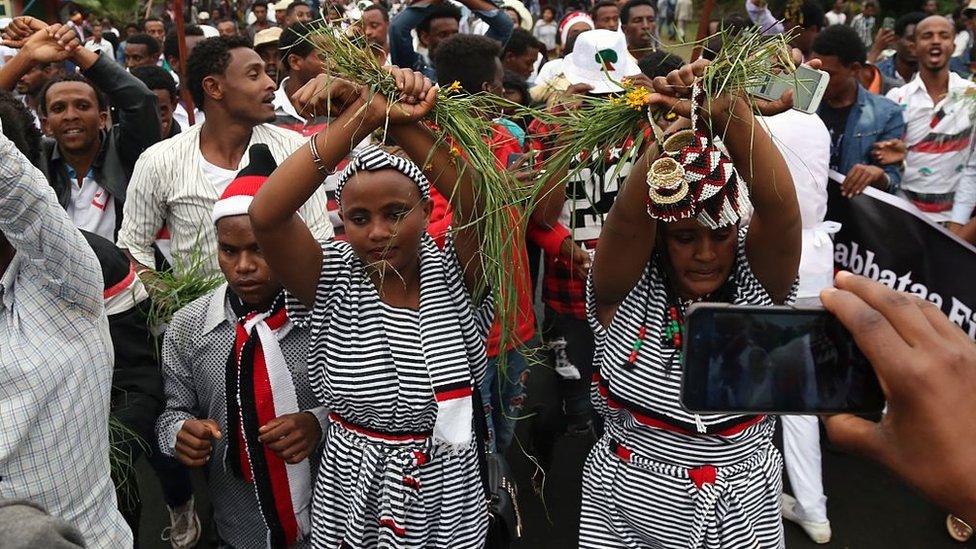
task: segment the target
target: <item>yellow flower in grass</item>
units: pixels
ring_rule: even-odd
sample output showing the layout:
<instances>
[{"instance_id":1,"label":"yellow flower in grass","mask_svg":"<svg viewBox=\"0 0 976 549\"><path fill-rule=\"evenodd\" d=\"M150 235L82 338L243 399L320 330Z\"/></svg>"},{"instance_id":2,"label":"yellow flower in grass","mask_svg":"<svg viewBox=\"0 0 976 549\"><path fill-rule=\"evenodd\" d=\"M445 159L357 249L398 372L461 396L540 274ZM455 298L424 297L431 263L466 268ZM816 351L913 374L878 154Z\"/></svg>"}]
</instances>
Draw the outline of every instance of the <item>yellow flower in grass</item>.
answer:
<instances>
[{"instance_id":1,"label":"yellow flower in grass","mask_svg":"<svg viewBox=\"0 0 976 549\"><path fill-rule=\"evenodd\" d=\"M450 150L450 154L455 157L459 157L461 153L461 150L456 146L452 146Z\"/></svg>"},{"instance_id":2,"label":"yellow flower in grass","mask_svg":"<svg viewBox=\"0 0 976 549\"><path fill-rule=\"evenodd\" d=\"M609 99L609 104L613 106L618 106L622 104L623 102L623 98L618 96L614 96Z\"/></svg>"},{"instance_id":3,"label":"yellow flower in grass","mask_svg":"<svg viewBox=\"0 0 976 549\"><path fill-rule=\"evenodd\" d=\"M455 81L445 88L445 93L450 94L458 93L463 89L459 81L455 80Z\"/></svg>"},{"instance_id":4,"label":"yellow flower in grass","mask_svg":"<svg viewBox=\"0 0 976 549\"><path fill-rule=\"evenodd\" d=\"M628 107L637 110L641 110L648 105L650 97L650 92L646 87L638 86L627 91L624 97L624 101Z\"/></svg>"}]
</instances>

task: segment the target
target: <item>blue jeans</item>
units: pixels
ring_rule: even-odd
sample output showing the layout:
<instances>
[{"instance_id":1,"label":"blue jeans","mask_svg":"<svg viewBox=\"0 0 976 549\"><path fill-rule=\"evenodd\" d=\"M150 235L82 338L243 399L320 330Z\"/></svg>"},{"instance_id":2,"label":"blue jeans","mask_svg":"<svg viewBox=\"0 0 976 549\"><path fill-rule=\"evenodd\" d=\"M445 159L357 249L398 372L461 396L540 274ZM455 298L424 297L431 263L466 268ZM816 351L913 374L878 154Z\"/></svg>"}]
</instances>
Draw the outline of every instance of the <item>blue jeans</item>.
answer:
<instances>
[{"instance_id":1,"label":"blue jeans","mask_svg":"<svg viewBox=\"0 0 976 549\"><path fill-rule=\"evenodd\" d=\"M514 435L515 425L524 407L526 395L526 383L529 373L527 356L539 343L534 337L524 348L507 351L507 361L504 374L498 362L498 357L489 357L485 377L480 388L488 426L488 449L504 454L510 445Z\"/></svg>"}]
</instances>

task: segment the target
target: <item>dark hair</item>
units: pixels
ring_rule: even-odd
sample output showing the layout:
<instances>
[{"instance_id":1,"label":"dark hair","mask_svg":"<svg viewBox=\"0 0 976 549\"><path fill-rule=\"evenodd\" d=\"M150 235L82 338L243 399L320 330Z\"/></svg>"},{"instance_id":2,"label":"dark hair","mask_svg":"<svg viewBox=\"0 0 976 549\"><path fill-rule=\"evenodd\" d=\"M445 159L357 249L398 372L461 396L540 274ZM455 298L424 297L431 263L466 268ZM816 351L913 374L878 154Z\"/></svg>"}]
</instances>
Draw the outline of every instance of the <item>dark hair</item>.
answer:
<instances>
[{"instance_id":1,"label":"dark hair","mask_svg":"<svg viewBox=\"0 0 976 549\"><path fill-rule=\"evenodd\" d=\"M145 30L145 27L147 23L152 22L158 22L163 23L162 19L158 17L154 16L150 16L146 18L145 18L142 23L142 29Z\"/></svg>"},{"instance_id":2,"label":"dark hair","mask_svg":"<svg viewBox=\"0 0 976 549\"><path fill-rule=\"evenodd\" d=\"M926 17L924 13L920 12L912 12L901 16L897 19L894 25L894 32L897 37L903 37L908 27L913 25L916 26Z\"/></svg>"},{"instance_id":3,"label":"dark hair","mask_svg":"<svg viewBox=\"0 0 976 549\"><path fill-rule=\"evenodd\" d=\"M263 7L267 10L269 6L267 0L257 0L252 4L251 8L252 10L257 7Z\"/></svg>"},{"instance_id":4,"label":"dark hair","mask_svg":"<svg viewBox=\"0 0 976 549\"><path fill-rule=\"evenodd\" d=\"M430 32L430 27L432 20L440 18L451 18L459 22L461 18L462 14L459 8L447 3L442 3L427 9L427 16L417 27L418 32Z\"/></svg>"},{"instance_id":5,"label":"dark hair","mask_svg":"<svg viewBox=\"0 0 976 549\"><path fill-rule=\"evenodd\" d=\"M141 27L137 24L133 22L130 22L125 25L123 30L127 30L131 28L138 30L141 30Z\"/></svg>"},{"instance_id":6,"label":"dark hair","mask_svg":"<svg viewBox=\"0 0 976 549\"><path fill-rule=\"evenodd\" d=\"M373 11L378 11L381 13L382 17L385 22L390 22L390 14L388 9L384 5L378 4L373 4L361 11L364 16L366 12Z\"/></svg>"},{"instance_id":7,"label":"dark hair","mask_svg":"<svg viewBox=\"0 0 976 549\"><path fill-rule=\"evenodd\" d=\"M647 6L651 7L656 16L657 8L650 0L628 0L623 6L620 11L620 18L622 23L625 24L629 22L630 16L630 12L634 7L641 6Z\"/></svg>"},{"instance_id":8,"label":"dark hair","mask_svg":"<svg viewBox=\"0 0 976 549\"><path fill-rule=\"evenodd\" d=\"M684 65L684 61L680 57L663 50L658 50L648 54L638 61L638 66L645 75L652 79L658 76L666 77L670 72L680 69Z\"/></svg>"},{"instance_id":9,"label":"dark hair","mask_svg":"<svg viewBox=\"0 0 976 549\"><path fill-rule=\"evenodd\" d=\"M619 9L616 2L613 0L601 0L595 4L590 11L590 15L591 19L595 21L597 18L597 13L601 8L610 7L618 8L619 13Z\"/></svg>"},{"instance_id":10,"label":"dark hair","mask_svg":"<svg viewBox=\"0 0 976 549\"><path fill-rule=\"evenodd\" d=\"M315 47L311 41L305 38L317 31L320 26L313 23L307 23L297 22L285 28L279 39L279 47L282 59L287 59L287 56L293 54L303 58L315 51ZM284 64L287 70L287 63Z\"/></svg>"},{"instance_id":11,"label":"dark hair","mask_svg":"<svg viewBox=\"0 0 976 549\"><path fill-rule=\"evenodd\" d=\"M127 39L127 44L132 45L143 45L147 47L148 56L157 56L160 52L160 46L158 41L154 38L144 33L139 33Z\"/></svg>"},{"instance_id":12,"label":"dark hair","mask_svg":"<svg viewBox=\"0 0 976 549\"><path fill-rule=\"evenodd\" d=\"M227 69L230 59L230 51L239 48L250 48L250 40L244 36L226 36L208 38L196 44L187 61L187 84L194 102L198 107L202 108L205 97L202 82L208 76L223 74Z\"/></svg>"},{"instance_id":13,"label":"dark hair","mask_svg":"<svg viewBox=\"0 0 976 549\"><path fill-rule=\"evenodd\" d=\"M503 87L507 89L514 89L519 91L524 100L523 106L527 106L531 99L526 80L522 75L510 70L506 70L503 79Z\"/></svg>"},{"instance_id":14,"label":"dark hair","mask_svg":"<svg viewBox=\"0 0 976 549\"><path fill-rule=\"evenodd\" d=\"M285 13L287 15L291 15L297 8L302 6L309 7L309 5L301 0L296 0L287 6Z\"/></svg>"},{"instance_id":15,"label":"dark hair","mask_svg":"<svg viewBox=\"0 0 976 549\"><path fill-rule=\"evenodd\" d=\"M806 0L800 5L799 16L799 21L792 21L803 28L806 29L816 26L822 28L824 27L825 14L823 8L816 2L810 0Z\"/></svg>"},{"instance_id":16,"label":"dark hair","mask_svg":"<svg viewBox=\"0 0 976 549\"><path fill-rule=\"evenodd\" d=\"M555 9L551 6L550 5L546 5L541 9L540 14L545 13L546 10L548 10L553 14L554 18L554 20L557 14Z\"/></svg>"},{"instance_id":17,"label":"dark hair","mask_svg":"<svg viewBox=\"0 0 976 549\"><path fill-rule=\"evenodd\" d=\"M733 13L723 18L720 22L720 28L723 32L709 39L702 50L702 58L709 60L714 60L718 53L722 48L724 44L723 36L727 36L732 37L751 27L752 23L741 14Z\"/></svg>"},{"instance_id":18,"label":"dark hair","mask_svg":"<svg viewBox=\"0 0 976 549\"><path fill-rule=\"evenodd\" d=\"M237 22L234 20L230 18L225 17L217 21L216 24L218 25L222 23L229 23L233 24L236 29L238 26Z\"/></svg>"},{"instance_id":19,"label":"dark hair","mask_svg":"<svg viewBox=\"0 0 976 549\"><path fill-rule=\"evenodd\" d=\"M843 66L850 67L854 62L862 65L866 64L866 47L854 29L844 25L833 25L824 29L815 37L811 47L812 51L823 56L836 56Z\"/></svg>"},{"instance_id":20,"label":"dark hair","mask_svg":"<svg viewBox=\"0 0 976 549\"><path fill-rule=\"evenodd\" d=\"M39 167L41 144L41 134L34 124L34 117L25 105L10 92L6 90L0 90L0 122L4 135L13 142L17 149L28 158L31 163Z\"/></svg>"},{"instance_id":21,"label":"dark hair","mask_svg":"<svg viewBox=\"0 0 976 549\"><path fill-rule=\"evenodd\" d=\"M875 0L865 0L862 8L870 6L875 8L878 9L879 7L879 3Z\"/></svg>"},{"instance_id":22,"label":"dark hair","mask_svg":"<svg viewBox=\"0 0 976 549\"><path fill-rule=\"evenodd\" d=\"M57 76L47 82L38 94L38 103L40 114L47 117L47 94L50 88L57 84L67 82L78 82L86 84L92 89L95 94L99 111L108 111L108 102L105 96L91 81L77 73L70 73Z\"/></svg>"},{"instance_id":23,"label":"dark hair","mask_svg":"<svg viewBox=\"0 0 976 549\"><path fill-rule=\"evenodd\" d=\"M432 61L439 81L442 85L449 85L457 80L465 91L472 94L481 92L484 83L494 79L497 68L497 60L502 46L496 41L481 35L457 34L440 43L434 52Z\"/></svg>"},{"instance_id":24,"label":"dark hair","mask_svg":"<svg viewBox=\"0 0 976 549\"><path fill-rule=\"evenodd\" d=\"M172 97L177 98L177 88L176 83L172 76L165 70L160 67L154 65L152 66L144 66L135 68L131 70L131 74L142 82L151 90L168 90Z\"/></svg>"},{"instance_id":25,"label":"dark hair","mask_svg":"<svg viewBox=\"0 0 976 549\"><path fill-rule=\"evenodd\" d=\"M516 26L513 31L509 40L505 45L502 55L508 54L521 55L525 54L530 49L535 49L539 52L543 52L547 51L546 46L539 41L532 33L522 28Z\"/></svg>"},{"instance_id":26,"label":"dark hair","mask_svg":"<svg viewBox=\"0 0 976 549\"><path fill-rule=\"evenodd\" d=\"M167 34L164 40L163 51L165 58L179 58L179 39L175 28L169 32ZM185 27L185 36L204 36L204 32L200 26L196 25L189 25Z\"/></svg>"}]
</instances>

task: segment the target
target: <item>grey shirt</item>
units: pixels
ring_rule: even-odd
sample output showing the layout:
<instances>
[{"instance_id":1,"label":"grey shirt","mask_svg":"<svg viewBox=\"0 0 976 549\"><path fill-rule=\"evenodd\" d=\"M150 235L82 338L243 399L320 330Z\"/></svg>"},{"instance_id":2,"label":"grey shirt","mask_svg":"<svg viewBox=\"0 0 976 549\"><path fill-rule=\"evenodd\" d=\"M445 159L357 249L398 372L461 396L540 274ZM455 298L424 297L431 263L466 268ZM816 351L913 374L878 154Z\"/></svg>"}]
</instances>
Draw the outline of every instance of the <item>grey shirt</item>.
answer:
<instances>
[{"instance_id":1,"label":"grey shirt","mask_svg":"<svg viewBox=\"0 0 976 549\"><path fill-rule=\"evenodd\" d=\"M166 408L157 420L156 431L160 448L166 455L174 455L176 436L187 418L211 419L217 422L224 437L215 441L210 461L207 466L207 480L217 529L221 539L238 549L266 548L268 533L253 486L234 476L225 459L227 448L227 429L225 383L225 372L227 360L235 341L236 322L227 301L227 284L194 301L175 314L167 330L162 347L163 373ZM299 408L314 413L321 423L323 436L327 430L328 412L318 404L308 383L306 359L309 342L309 330L289 323L278 331L281 349L293 377ZM313 485L321 452L317 451L309 459ZM307 547L307 538L295 547Z\"/></svg>"}]
</instances>

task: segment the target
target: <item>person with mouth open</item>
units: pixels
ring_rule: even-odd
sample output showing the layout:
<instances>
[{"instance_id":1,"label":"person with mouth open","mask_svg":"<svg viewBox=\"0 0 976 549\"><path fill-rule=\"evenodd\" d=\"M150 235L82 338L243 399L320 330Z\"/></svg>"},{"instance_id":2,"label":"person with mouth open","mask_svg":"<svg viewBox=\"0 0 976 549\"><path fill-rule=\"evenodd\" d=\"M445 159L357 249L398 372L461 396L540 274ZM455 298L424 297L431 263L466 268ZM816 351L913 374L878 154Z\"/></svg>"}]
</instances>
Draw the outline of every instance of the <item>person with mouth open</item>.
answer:
<instances>
[{"instance_id":1,"label":"person with mouth open","mask_svg":"<svg viewBox=\"0 0 976 549\"><path fill-rule=\"evenodd\" d=\"M954 49L953 41L955 34L952 22L943 16L935 15L924 19L916 25L913 48L918 65L918 72L908 84L890 91L886 96L901 106L907 126L904 140L908 148L900 193L934 222L947 225L950 230L958 231L969 222L976 203L976 160L971 153L973 136L972 107L960 99L963 94L972 92L976 85L950 71L949 62Z\"/></svg>"},{"instance_id":2,"label":"person with mouth open","mask_svg":"<svg viewBox=\"0 0 976 549\"><path fill-rule=\"evenodd\" d=\"M137 162L128 191L123 222L118 238L118 246L128 252L134 261L146 268L154 267L153 243L162 227L167 226L177 271L186 268L196 249L215 249L217 245L213 224L208 222L209 211L239 170L248 164L246 152L251 145L260 143L268 146L276 162L280 162L305 143L302 135L270 125L275 120L274 97L276 83L265 73L263 60L251 47L247 37L211 37L198 43L190 54L187 64L187 83L195 103L205 113L205 121L148 149ZM325 191L321 189L311 194L301 212L316 238L322 240L332 238L334 233L327 215ZM203 254L204 268L212 274L219 273L216 255Z\"/></svg>"},{"instance_id":3,"label":"person with mouth open","mask_svg":"<svg viewBox=\"0 0 976 549\"><path fill-rule=\"evenodd\" d=\"M255 197L249 211L255 235L271 269L289 292L288 313L299 325L310 327L309 367L310 381L319 401L330 409L330 423L312 503L312 546L319 547L449 547L455 549L484 547L487 528L486 494L479 475L477 444L472 430L475 411L472 387L479 387L486 370L485 339L492 320L493 300L477 291L484 274L480 235L484 210L474 179L479 176L462 155L456 156L418 121L432 109L438 92L422 73L388 66L402 94L394 104L360 86L321 74L297 92L297 100L319 110L330 104L343 110L336 120L278 167ZM371 147L360 152L338 176L337 195L348 241L318 242L296 212L358 142L388 122L389 134L412 160ZM455 230L441 249L426 232L432 210L431 185L452 202Z\"/></svg>"},{"instance_id":4,"label":"person with mouth open","mask_svg":"<svg viewBox=\"0 0 976 549\"><path fill-rule=\"evenodd\" d=\"M579 547L592 548L649 546L667 548L783 547L785 543L780 509L782 458L773 445L774 417L758 415L698 414L685 410L680 402L682 326L685 313L692 302L709 301L768 306L790 302L794 298L801 250L801 217L790 171L778 149L743 97L720 95L701 102L692 115L690 96L709 62L701 60L654 80L650 105L699 119L693 132L687 118L680 119L660 145L654 144L634 165L609 212L597 246L586 294L588 317L596 340L592 401L605 420L605 433L592 450L584 466ZM756 104L764 116L786 111L793 101L786 95L776 102ZM713 138L720 136L729 153L716 160ZM697 168L686 159L710 155L709 166ZM737 176L700 179L701 173L732 173L734 166ZM741 221L751 202L755 210L747 227ZM697 202L706 187L717 192L705 201Z\"/></svg>"}]
</instances>

